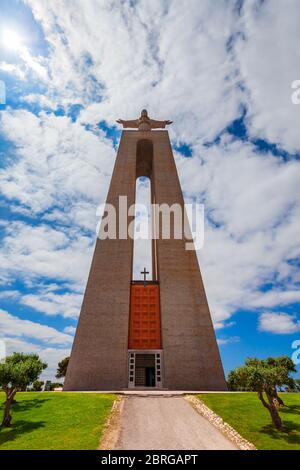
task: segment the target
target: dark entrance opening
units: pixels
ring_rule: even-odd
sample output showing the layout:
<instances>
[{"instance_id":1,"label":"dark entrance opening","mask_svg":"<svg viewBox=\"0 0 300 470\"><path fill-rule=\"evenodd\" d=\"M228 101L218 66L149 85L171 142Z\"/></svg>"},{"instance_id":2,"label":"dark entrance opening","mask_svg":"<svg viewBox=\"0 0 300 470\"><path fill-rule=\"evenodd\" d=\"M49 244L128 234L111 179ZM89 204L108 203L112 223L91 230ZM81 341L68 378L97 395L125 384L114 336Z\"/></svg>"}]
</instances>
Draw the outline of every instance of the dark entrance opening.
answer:
<instances>
[{"instance_id":1,"label":"dark entrance opening","mask_svg":"<svg viewBox=\"0 0 300 470\"><path fill-rule=\"evenodd\" d=\"M135 359L135 386L155 387L155 354L136 354Z\"/></svg>"},{"instance_id":2,"label":"dark entrance opening","mask_svg":"<svg viewBox=\"0 0 300 470\"><path fill-rule=\"evenodd\" d=\"M153 387L155 386L155 367L146 367L146 386Z\"/></svg>"}]
</instances>

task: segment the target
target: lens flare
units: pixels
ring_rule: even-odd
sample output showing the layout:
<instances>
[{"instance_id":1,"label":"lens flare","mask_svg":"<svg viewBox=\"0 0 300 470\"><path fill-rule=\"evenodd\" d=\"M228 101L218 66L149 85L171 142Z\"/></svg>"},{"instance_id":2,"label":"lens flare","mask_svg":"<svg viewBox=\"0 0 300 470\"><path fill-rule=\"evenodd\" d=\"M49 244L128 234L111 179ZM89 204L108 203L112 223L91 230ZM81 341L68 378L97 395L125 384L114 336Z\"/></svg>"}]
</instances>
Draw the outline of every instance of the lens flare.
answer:
<instances>
[{"instance_id":1,"label":"lens flare","mask_svg":"<svg viewBox=\"0 0 300 470\"><path fill-rule=\"evenodd\" d=\"M16 31L9 29L2 31L2 41L5 46L9 49L16 50L20 48L22 44L22 40L20 36Z\"/></svg>"}]
</instances>

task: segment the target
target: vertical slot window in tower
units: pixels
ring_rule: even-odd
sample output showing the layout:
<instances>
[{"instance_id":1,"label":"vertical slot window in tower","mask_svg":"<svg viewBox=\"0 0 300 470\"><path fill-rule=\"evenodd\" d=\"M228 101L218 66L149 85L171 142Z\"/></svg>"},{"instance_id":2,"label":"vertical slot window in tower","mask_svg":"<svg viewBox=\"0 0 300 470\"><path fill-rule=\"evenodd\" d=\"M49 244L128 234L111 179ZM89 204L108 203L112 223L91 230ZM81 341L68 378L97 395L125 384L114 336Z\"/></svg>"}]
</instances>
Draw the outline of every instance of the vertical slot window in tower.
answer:
<instances>
[{"instance_id":1,"label":"vertical slot window in tower","mask_svg":"<svg viewBox=\"0 0 300 470\"><path fill-rule=\"evenodd\" d=\"M134 237L133 260L133 280L144 280L143 276L141 273L146 266L147 280L152 280L152 254L151 231L151 187L150 178L142 176L137 178L136 183L135 220Z\"/></svg>"}]
</instances>

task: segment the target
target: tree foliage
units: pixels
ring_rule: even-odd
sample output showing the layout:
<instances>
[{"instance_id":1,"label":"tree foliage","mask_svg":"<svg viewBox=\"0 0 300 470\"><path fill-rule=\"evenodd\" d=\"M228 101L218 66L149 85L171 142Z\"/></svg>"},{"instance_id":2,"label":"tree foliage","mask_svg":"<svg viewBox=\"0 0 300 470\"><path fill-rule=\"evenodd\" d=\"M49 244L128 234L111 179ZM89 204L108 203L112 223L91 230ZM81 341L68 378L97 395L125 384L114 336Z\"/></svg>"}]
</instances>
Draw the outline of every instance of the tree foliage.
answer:
<instances>
[{"instance_id":1,"label":"tree foliage","mask_svg":"<svg viewBox=\"0 0 300 470\"><path fill-rule=\"evenodd\" d=\"M66 357L58 363L57 373L56 374L56 378L62 378L66 376L67 370L67 369L69 362L70 357Z\"/></svg>"},{"instance_id":2,"label":"tree foliage","mask_svg":"<svg viewBox=\"0 0 300 470\"><path fill-rule=\"evenodd\" d=\"M0 364L0 385L5 393L6 397L2 426L10 426L11 420L11 407L14 397L18 391L23 390L35 381L37 380L43 369L47 368L47 364L42 361L37 354L30 354L16 353L16 352L11 355L6 357Z\"/></svg>"},{"instance_id":3,"label":"tree foliage","mask_svg":"<svg viewBox=\"0 0 300 470\"><path fill-rule=\"evenodd\" d=\"M44 383L43 381L35 380L32 385L32 390L34 391L38 391L36 392L42 391L42 388Z\"/></svg>"}]
</instances>

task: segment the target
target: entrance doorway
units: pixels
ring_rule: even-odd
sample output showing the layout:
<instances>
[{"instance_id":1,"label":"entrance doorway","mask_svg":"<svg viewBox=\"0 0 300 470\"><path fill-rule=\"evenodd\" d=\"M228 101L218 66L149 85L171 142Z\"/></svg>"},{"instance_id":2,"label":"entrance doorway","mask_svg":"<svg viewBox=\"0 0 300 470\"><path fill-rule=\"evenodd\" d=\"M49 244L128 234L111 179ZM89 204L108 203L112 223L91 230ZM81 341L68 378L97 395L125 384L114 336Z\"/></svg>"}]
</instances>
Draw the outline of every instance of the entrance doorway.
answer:
<instances>
[{"instance_id":1,"label":"entrance doorway","mask_svg":"<svg viewBox=\"0 0 300 470\"><path fill-rule=\"evenodd\" d=\"M155 354L136 354L135 361L135 386L155 387Z\"/></svg>"},{"instance_id":2,"label":"entrance doorway","mask_svg":"<svg viewBox=\"0 0 300 470\"><path fill-rule=\"evenodd\" d=\"M147 351L129 350L129 388L142 387L162 388L161 354L161 350Z\"/></svg>"}]
</instances>

